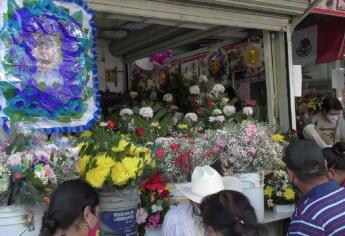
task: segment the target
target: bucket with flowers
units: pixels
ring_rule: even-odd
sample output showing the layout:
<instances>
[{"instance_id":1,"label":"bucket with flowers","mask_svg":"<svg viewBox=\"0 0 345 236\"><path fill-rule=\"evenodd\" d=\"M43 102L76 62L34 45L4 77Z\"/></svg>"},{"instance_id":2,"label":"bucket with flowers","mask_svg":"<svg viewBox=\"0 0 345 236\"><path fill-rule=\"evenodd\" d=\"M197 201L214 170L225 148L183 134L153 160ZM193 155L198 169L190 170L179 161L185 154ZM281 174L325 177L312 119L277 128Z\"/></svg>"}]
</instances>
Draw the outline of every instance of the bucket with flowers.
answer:
<instances>
[{"instance_id":1,"label":"bucket with flowers","mask_svg":"<svg viewBox=\"0 0 345 236\"><path fill-rule=\"evenodd\" d=\"M273 170L282 164L281 158L282 158L284 146L280 142L276 142L268 137L274 134L272 128L268 125L264 123L252 121L246 121L241 123L235 123L226 127L222 130L224 138L226 142L225 148L220 157L224 173L224 175L232 175L234 174L241 179L244 186L244 193L251 202L256 211L258 219L262 221L264 217L263 173L268 170ZM274 139L282 138L274 136Z\"/></svg>"},{"instance_id":2,"label":"bucket with flowers","mask_svg":"<svg viewBox=\"0 0 345 236\"><path fill-rule=\"evenodd\" d=\"M294 187L289 183L287 172L282 169L270 173L266 175L264 181L265 185L264 192L265 198L265 202L266 206L276 212L293 212L295 208L296 191Z\"/></svg>"},{"instance_id":3,"label":"bucket with flowers","mask_svg":"<svg viewBox=\"0 0 345 236\"><path fill-rule=\"evenodd\" d=\"M34 132L26 134L17 134L10 144L2 146L0 153L0 166L5 167L5 176L10 176L8 190L2 189L9 194L4 195L0 193L1 197L2 207L0 207L0 217L6 222L13 222L9 223L0 224L0 235L11 232L14 235L21 235L24 231L26 235L38 235L40 228L41 219L43 212L49 201L49 195L60 182L76 177L75 161L77 153L71 145L72 141L67 138L63 138L53 137L50 141L46 135ZM60 145L63 141L64 145Z\"/></svg>"},{"instance_id":4,"label":"bucket with flowers","mask_svg":"<svg viewBox=\"0 0 345 236\"><path fill-rule=\"evenodd\" d=\"M165 215L169 209L170 205L170 191L169 191L161 173L156 173L148 179L143 182L140 187L141 195L141 207L137 213L137 222L139 226L139 235L144 236L142 235L149 236L160 235L160 229L164 219Z\"/></svg>"},{"instance_id":5,"label":"bucket with flowers","mask_svg":"<svg viewBox=\"0 0 345 236\"><path fill-rule=\"evenodd\" d=\"M101 200L100 205L101 233L108 235L137 235L136 214L140 200L138 187L137 183L147 170L155 166L151 158L151 150L145 147L135 145L126 140L113 130L114 126L104 125L101 121L100 125L96 125L91 131L83 132L78 140L79 155L80 157L77 163L81 177L89 183L95 188L99 189L100 198Z\"/></svg>"}]
</instances>

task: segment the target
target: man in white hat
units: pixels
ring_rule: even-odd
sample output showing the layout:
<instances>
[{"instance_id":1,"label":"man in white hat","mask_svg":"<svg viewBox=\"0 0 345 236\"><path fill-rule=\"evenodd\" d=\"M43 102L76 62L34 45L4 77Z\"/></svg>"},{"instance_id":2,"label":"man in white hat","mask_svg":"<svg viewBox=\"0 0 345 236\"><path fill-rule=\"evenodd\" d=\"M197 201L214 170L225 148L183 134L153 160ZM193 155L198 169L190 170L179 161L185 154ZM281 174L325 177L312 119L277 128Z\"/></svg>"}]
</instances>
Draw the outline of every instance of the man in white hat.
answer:
<instances>
[{"instance_id":1,"label":"man in white hat","mask_svg":"<svg viewBox=\"0 0 345 236\"><path fill-rule=\"evenodd\" d=\"M173 206L167 213L164 220L160 236L204 236L204 231L201 220L201 216L199 208L199 205L204 197L218 192L224 190L233 190L241 192L242 188L241 182L238 178L229 176L227 177L223 177L214 169L206 165L202 167L196 167L192 175L192 179L190 183L177 184L176 187L189 201L185 202L180 202L177 206Z\"/></svg>"}]
</instances>

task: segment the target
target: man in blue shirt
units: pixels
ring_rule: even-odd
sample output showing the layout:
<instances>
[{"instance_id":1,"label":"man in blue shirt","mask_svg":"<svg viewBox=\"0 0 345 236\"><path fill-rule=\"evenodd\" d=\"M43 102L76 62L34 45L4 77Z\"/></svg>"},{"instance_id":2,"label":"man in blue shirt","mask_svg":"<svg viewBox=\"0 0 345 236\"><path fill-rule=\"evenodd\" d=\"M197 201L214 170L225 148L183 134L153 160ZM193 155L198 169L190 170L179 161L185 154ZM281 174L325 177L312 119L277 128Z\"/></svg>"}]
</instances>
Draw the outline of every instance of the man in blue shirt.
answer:
<instances>
[{"instance_id":1,"label":"man in blue shirt","mask_svg":"<svg viewBox=\"0 0 345 236\"><path fill-rule=\"evenodd\" d=\"M294 214L287 235L318 236L325 235L329 236L333 235L336 236L345 235L345 189L339 186L333 181L329 181L327 177L326 161L320 148L315 144L309 141L304 140L290 145L286 151L284 159L288 170L289 179L295 187L301 191L304 195Z\"/></svg>"}]
</instances>

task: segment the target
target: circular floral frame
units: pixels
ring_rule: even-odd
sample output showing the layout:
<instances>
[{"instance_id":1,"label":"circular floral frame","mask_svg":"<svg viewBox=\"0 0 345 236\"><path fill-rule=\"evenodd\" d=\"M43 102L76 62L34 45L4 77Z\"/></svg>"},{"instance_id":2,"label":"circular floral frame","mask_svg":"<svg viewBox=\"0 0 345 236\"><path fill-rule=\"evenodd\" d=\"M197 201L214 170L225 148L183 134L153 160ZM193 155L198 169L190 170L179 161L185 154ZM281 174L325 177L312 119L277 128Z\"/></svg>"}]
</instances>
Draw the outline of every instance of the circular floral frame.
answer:
<instances>
[{"instance_id":1,"label":"circular floral frame","mask_svg":"<svg viewBox=\"0 0 345 236\"><path fill-rule=\"evenodd\" d=\"M0 68L0 88L3 104L0 104L0 117L3 113L10 121L26 129L38 129L47 133L77 132L89 129L96 121L100 113L97 74L95 43L95 27L92 22L95 13L88 8L85 2L78 0L24 0L20 7L15 0L7 0L7 7L2 28L0 32L0 39L3 45L0 49L0 57L2 61L2 69ZM44 53L51 55L48 59L37 57L37 51L38 46L44 58ZM59 54L49 51L52 45L59 50ZM55 59L59 63L53 63Z\"/></svg>"}]
</instances>

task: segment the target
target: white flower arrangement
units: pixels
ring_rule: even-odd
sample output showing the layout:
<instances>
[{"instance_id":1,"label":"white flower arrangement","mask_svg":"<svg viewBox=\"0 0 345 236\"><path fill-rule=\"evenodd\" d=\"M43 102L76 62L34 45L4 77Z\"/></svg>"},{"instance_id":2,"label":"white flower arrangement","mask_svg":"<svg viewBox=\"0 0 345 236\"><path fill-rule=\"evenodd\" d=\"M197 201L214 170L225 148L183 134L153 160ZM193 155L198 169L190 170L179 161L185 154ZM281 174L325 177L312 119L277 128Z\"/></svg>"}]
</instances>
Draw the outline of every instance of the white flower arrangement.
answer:
<instances>
[{"instance_id":1,"label":"white flower arrangement","mask_svg":"<svg viewBox=\"0 0 345 236\"><path fill-rule=\"evenodd\" d=\"M163 101L170 103L173 102L174 98L173 100L173 95L169 93L168 94L164 94L163 99Z\"/></svg>"},{"instance_id":2,"label":"white flower arrangement","mask_svg":"<svg viewBox=\"0 0 345 236\"><path fill-rule=\"evenodd\" d=\"M230 116L236 113L236 108L234 106L228 105L229 106L225 106L223 109L223 113L227 116Z\"/></svg>"},{"instance_id":3,"label":"white flower arrangement","mask_svg":"<svg viewBox=\"0 0 345 236\"><path fill-rule=\"evenodd\" d=\"M251 107L244 107L242 111L242 113L249 117L253 115L253 108Z\"/></svg>"},{"instance_id":4,"label":"white flower arrangement","mask_svg":"<svg viewBox=\"0 0 345 236\"><path fill-rule=\"evenodd\" d=\"M217 94L221 94L225 92L225 87L221 84L215 84L212 89L212 93Z\"/></svg>"},{"instance_id":5,"label":"white flower arrangement","mask_svg":"<svg viewBox=\"0 0 345 236\"><path fill-rule=\"evenodd\" d=\"M199 95L200 93L200 87L198 85L194 85L190 87L189 90L190 94L195 95Z\"/></svg>"},{"instance_id":6,"label":"white flower arrangement","mask_svg":"<svg viewBox=\"0 0 345 236\"><path fill-rule=\"evenodd\" d=\"M193 113L187 113L185 116L186 119L190 119L191 121L196 122L198 121L198 117L197 114Z\"/></svg>"},{"instance_id":7,"label":"white flower arrangement","mask_svg":"<svg viewBox=\"0 0 345 236\"><path fill-rule=\"evenodd\" d=\"M205 75L200 75L199 79L197 80L200 82L207 82L208 80L207 76Z\"/></svg>"},{"instance_id":8,"label":"white flower arrangement","mask_svg":"<svg viewBox=\"0 0 345 236\"><path fill-rule=\"evenodd\" d=\"M212 112L213 115L221 115L222 114L222 110L218 109L214 109Z\"/></svg>"},{"instance_id":9,"label":"white flower arrangement","mask_svg":"<svg viewBox=\"0 0 345 236\"><path fill-rule=\"evenodd\" d=\"M120 115L121 117L126 116L132 116L133 115L133 111L132 110L128 108L125 108L120 111Z\"/></svg>"},{"instance_id":10,"label":"white flower arrangement","mask_svg":"<svg viewBox=\"0 0 345 236\"><path fill-rule=\"evenodd\" d=\"M218 116L210 116L209 118L209 122L213 123L217 122L220 123L224 123L225 119L226 118L222 115Z\"/></svg>"},{"instance_id":11,"label":"white flower arrangement","mask_svg":"<svg viewBox=\"0 0 345 236\"><path fill-rule=\"evenodd\" d=\"M142 117L147 118L152 118L153 116L153 111L151 107L142 107L139 111L139 113Z\"/></svg>"}]
</instances>

